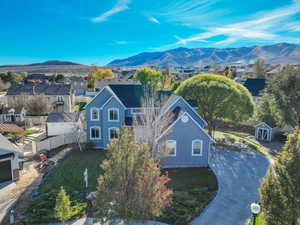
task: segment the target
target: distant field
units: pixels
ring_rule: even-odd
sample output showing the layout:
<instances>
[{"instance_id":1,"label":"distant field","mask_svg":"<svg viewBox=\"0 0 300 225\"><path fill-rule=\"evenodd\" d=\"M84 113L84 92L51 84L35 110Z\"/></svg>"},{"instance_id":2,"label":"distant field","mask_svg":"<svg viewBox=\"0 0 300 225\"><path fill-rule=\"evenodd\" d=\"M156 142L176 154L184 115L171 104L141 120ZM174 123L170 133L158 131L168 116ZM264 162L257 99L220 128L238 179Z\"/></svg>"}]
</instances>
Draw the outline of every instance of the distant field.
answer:
<instances>
[{"instance_id":1,"label":"distant field","mask_svg":"<svg viewBox=\"0 0 300 225\"><path fill-rule=\"evenodd\" d=\"M87 75L90 71L92 67L91 66L79 65L46 65L48 66L42 65L44 66L16 66L0 67L0 72L4 72L8 71L15 72L19 72L38 73L52 74L55 73L62 73L66 75L70 74L71 75L76 75L80 76L83 75Z\"/></svg>"}]
</instances>

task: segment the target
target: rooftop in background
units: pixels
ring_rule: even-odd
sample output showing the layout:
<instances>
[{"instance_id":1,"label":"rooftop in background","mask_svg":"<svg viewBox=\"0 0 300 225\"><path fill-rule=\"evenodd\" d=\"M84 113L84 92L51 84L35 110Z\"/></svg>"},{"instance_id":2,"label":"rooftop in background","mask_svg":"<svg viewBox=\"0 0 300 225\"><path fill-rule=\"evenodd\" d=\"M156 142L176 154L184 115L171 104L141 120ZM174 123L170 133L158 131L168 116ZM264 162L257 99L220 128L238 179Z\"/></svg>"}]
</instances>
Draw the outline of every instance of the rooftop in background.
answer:
<instances>
[{"instance_id":1,"label":"rooftop in background","mask_svg":"<svg viewBox=\"0 0 300 225\"><path fill-rule=\"evenodd\" d=\"M265 79L253 78L249 78L245 81L244 85L254 97L259 97L261 93L261 91L265 89L266 85L266 81Z\"/></svg>"},{"instance_id":2,"label":"rooftop in background","mask_svg":"<svg viewBox=\"0 0 300 225\"><path fill-rule=\"evenodd\" d=\"M17 84L10 87L7 92L7 95L22 95L20 94L31 95L41 94L48 95L69 95L72 93L71 86L70 84L58 84L40 83L26 83L22 84Z\"/></svg>"},{"instance_id":3,"label":"rooftop in background","mask_svg":"<svg viewBox=\"0 0 300 225\"><path fill-rule=\"evenodd\" d=\"M22 133L24 130L20 127L14 124L8 124L0 123L0 133Z\"/></svg>"},{"instance_id":4,"label":"rooftop in background","mask_svg":"<svg viewBox=\"0 0 300 225\"><path fill-rule=\"evenodd\" d=\"M70 113L61 113L53 112L49 114L47 119L46 122L49 123L66 122L74 122L78 121L79 117L79 113L78 112Z\"/></svg>"}]
</instances>

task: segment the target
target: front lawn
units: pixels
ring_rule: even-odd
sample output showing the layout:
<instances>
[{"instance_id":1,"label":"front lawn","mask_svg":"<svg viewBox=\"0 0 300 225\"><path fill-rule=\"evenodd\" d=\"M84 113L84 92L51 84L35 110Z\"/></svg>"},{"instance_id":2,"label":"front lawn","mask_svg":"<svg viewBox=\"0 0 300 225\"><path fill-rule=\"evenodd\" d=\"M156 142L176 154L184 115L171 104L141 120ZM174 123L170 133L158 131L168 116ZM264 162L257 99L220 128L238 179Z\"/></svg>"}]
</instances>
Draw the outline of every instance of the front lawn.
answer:
<instances>
[{"instance_id":1,"label":"front lawn","mask_svg":"<svg viewBox=\"0 0 300 225\"><path fill-rule=\"evenodd\" d=\"M63 186L70 197L72 202L74 219L80 217L85 214L89 206L85 199L86 194L96 190L98 176L103 172L99 166L105 158L105 151L91 151L81 152L73 149L65 159L61 161L40 187L38 191L37 196L30 201L27 216L30 224L50 223L56 221L54 217L54 211L55 199L60 186ZM181 168L179 169L169 169L167 170L171 179L169 186L173 191L173 202L171 206L164 210L164 214L160 217L155 219L175 225L176 224L184 225L197 216L214 197L218 188L216 178L212 171L206 168ZM84 183L83 174L86 167L88 170L89 186L86 190Z\"/></svg>"}]
</instances>

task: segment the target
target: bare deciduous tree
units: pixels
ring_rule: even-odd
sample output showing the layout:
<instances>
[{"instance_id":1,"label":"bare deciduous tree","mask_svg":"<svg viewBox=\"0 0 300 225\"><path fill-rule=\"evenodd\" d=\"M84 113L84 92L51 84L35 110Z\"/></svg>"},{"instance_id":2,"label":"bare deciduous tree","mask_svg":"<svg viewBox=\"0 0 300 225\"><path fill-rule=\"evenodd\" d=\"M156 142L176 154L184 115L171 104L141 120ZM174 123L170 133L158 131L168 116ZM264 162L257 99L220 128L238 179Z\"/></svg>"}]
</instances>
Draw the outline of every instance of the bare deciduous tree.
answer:
<instances>
[{"instance_id":1,"label":"bare deciduous tree","mask_svg":"<svg viewBox=\"0 0 300 225\"><path fill-rule=\"evenodd\" d=\"M25 107L29 114L40 115L49 113L52 109L51 105L48 101L46 96L42 95L37 95L33 97L26 101Z\"/></svg>"},{"instance_id":2,"label":"bare deciduous tree","mask_svg":"<svg viewBox=\"0 0 300 225\"><path fill-rule=\"evenodd\" d=\"M133 123L135 131L136 140L143 143L147 144L151 150L153 156L160 158L166 154L162 147L157 140L166 130L169 126L173 120L174 116L172 112L166 112L164 107L169 97L169 96L160 91L156 91L152 88L147 85L144 89L144 95L142 99L142 103L143 113L139 115L135 115L133 118Z\"/></svg>"}]
</instances>

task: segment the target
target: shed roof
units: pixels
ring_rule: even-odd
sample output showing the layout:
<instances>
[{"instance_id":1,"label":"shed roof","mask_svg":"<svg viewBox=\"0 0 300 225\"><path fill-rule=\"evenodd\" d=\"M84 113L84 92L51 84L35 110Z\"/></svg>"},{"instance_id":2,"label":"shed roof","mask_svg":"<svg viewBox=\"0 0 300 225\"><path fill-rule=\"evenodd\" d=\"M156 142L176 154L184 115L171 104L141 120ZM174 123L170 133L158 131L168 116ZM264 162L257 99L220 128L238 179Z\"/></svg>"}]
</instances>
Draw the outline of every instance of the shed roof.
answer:
<instances>
[{"instance_id":1,"label":"shed roof","mask_svg":"<svg viewBox=\"0 0 300 225\"><path fill-rule=\"evenodd\" d=\"M62 113L53 112L49 114L46 121L47 123L56 122L54 123L61 122L74 122L78 121L79 117L79 113L75 112L71 113L62 112L64 113Z\"/></svg>"},{"instance_id":2,"label":"shed roof","mask_svg":"<svg viewBox=\"0 0 300 225\"><path fill-rule=\"evenodd\" d=\"M15 151L19 152L20 150L16 147L18 146L13 145L8 139L1 134L0 135L0 155L4 155L8 154L12 152L17 152Z\"/></svg>"}]
</instances>

